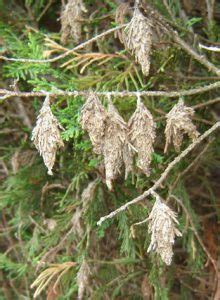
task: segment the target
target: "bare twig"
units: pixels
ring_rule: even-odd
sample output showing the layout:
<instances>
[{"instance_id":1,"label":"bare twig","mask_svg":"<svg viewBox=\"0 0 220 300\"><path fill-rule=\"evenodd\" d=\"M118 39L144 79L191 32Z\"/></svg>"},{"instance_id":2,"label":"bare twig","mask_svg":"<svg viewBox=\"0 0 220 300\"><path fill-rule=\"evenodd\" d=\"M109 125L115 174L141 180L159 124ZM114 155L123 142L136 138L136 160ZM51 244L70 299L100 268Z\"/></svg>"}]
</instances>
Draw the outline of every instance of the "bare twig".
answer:
<instances>
[{"instance_id":1,"label":"bare twig","mask_svg":"<svg viewBox=\"0 0 220 300\"><path fill-rule=\"evenodd\" d=\"M27 110L24 105L21 98L19 97L15 97L15 103L17 106L18 110L18 114L21 119L22 120L24 125L28 127L29 130L32 130L33 127L30 119L28 115Z\"/></svg>"},{"instance_id":2,"label":"bare twig","mask_svg":"<svg viewBox=\"0 0 220 300\"><path fill-rule=\"evenodd\" d=\"M206 152L213 140L212 140L207 143L207 144L202 150L195 158L187 167L187 168L182 171L182 172L178 174L173 184L169 187L169 191L167 199L169 199L170 196L177 185L181 177L182 177L189 172L192 167L196 165L196 164L204 154Z\"/></svg>"},{"instance_id":3,"label":"bare twig","mask_svg":"<svg viewBox=\"0 0 220 300\"><path fill-rule=\"evenodd\" d=\"M163 0L163 3L166 8L166 9L170 16L173 22L176 24L176 20L171 8L168 3L167 0Z\"/></svg>"},{"instance_id":4,"label":"bare twig","mask_svg":"<svg viewBox=\"0 0 220 300\"><path fill-rule=\"evenodd\" d=\"M220 272L218 272L217 276L217 280L216 291L214 296L214 300L219 300L220 298ZM218 269L219 271L220 269L220 257L218 257L217 265Z\"/></svg>"},{"instance_id":5,"label":"bare twig","mask_svg":"<svg viewBox=\"0 0 220 300\"><path fill-rule=\"evenodd\" d=\"M210 71L214 73L218 76L220 76L220 69L219 69L213 64L203 55L201 55L192 47L181 38L178 32L173 29L167 22L161 14L150 5L146 4L144 9L151 14L152 17L156 22L166 33L170 35L173 40L186 52L193 58L203 65Z\"/></svg>"},{"instance_id":6,"label":"bare twig","mask_svg":"<svg viewBox=\"0 0 220 300\"><path fill-rule=\"evenodd\" d=\"M209 23L213 22L214 14L215 4L215 0L205 0L207 9L207 18Z\"/></svg>"},{"instance_id":7,"label":"bare twig","mask_svg":"<svg viewBox=\"0 0 220 300\"><path fill-rule=\"evenodd\" d=\"M165 73L169 76L171 76L177 78L183 79L188 81L192 80L193 81L204 81L217 80L220 78L217 76L193 76L185 74L184 75L181 71L181 74L177 74L170 72Z\"/></svg>"},{"instance_id":8,"label":"bare twig","mask_svg":"<svg viewBox=\"0 0 220 300\"><path fill-rule=\"evenodd\" d=\"M209 51L220 52L220 47L208 46L204 46L206 45L199 44L199 47L202 49L208 50Z\"/></svg>"},{"instance_id":9,"label":"bare twig","mask_svg":"<svg viewBox=\"0 0 220 300\"><path fill-rule=\"evenodd\" d=\"M51 248L44 254L40 260L37 265L36 271L37 271L43 266L47 263L49 263L54 260L55 257L58 251L59 251L64 247L65 243L68 238L74 231L74 227L72 226L69 230L55 247Z\"/></svg>"},{"instance_id":10,"label":"bare twig","mask_svg":"<svg viewBox=\"0 0 220 300\"><path fill-rule=\"evenodd\" d=\"M182 48L184 50L191 56L196 60L206 67L208 70L214 73L218 76L220 76L220 69L218 68L213 64L203 55L198 54L195 49L194 49L185 42L179 35L176 31L172 30L173 34L173 38L175 42L179 44Z\"/></svg>"},{"instance_id":11,"label":"bare twig","mask_svg":"<svg viewBox=\"0 0 220 300\"><path fill-rule=\"evenodd\" d=\"M127 24L123 24L114 28L112 28L100 34L99 34L92 38L67 51L62 54L52 58L48 59L38 59L20 58L9 58L4 56L0 56L0 60L11 61L15 62L32 63L49 63L57 61L64 58L78 50L79 50L90 44L95 41L105 36L123 28L127 26Z\"/></svg>"},{"instance_id":12,"label":"bare twig","mask_svg":"<svg viewBox=\"0 0 220 300\"><path fill-rule=\"evenodd\" d=\"M194 120L198 122L203 123L207 125L210 125L211 126L215 124L216 123L205 119L196 117L192 117L192 120Z\"/></svg>"},{"instance_id":13,"label":"bare twig","mask_svg":"<svg viewBox=\"0 0 220 300\"><path fill-rule=\"evenodd\" d=\"M196 105L192 106L192 108L197 109L210 105L220 102L220 97L217 98L213 99L212 99L203 103L200 103Z\"/></svg>"},{"instance_id":14,"label":"bare twig","mask_svg":"<svg viewBox=\"0 0 220 300\"><path fill-rule=\"evenodd\" d=\"M215 89L220 88L220 81L205 86L187 90L171 91L115 91L107 91L93 92L99 96L111 96L124 97L129 96L129 97L138 95L143 96L152 96L159 97L163 96L172 98L173 97L177 97L186 96L203 93ZM38 92L22 92L12 91L4 89L0 89L0 96L1 94L0 100L2 100L16 96L21 97L29 98L30 97L44 97L49 94L51 97L58 96L84 96L88 95L89 90L75 91L70 91L58 90L51 92L42 91Z\"/></svg>"},{"instance_id":15,"label":"bare twig","mask_svg":"<svg viewBox=\"0 0 220 300\"><path fill-rule=\"evenodd\" d=\"M181 200L174 195L169 196L174 199L177 203L181 205L181 206L188 218L193 232L197 239L203 250L206 254L208 258L211 262L215 270L217 277L218 275L218 271L217 264L215 260L210 253L204 244L197 231L195 226L193 222L193 220L190 214Z\"/></svg>"},{"instance_id":16,"label":"bare twig","mask_svg":"<svg viewBox=\"0 0 220 300\"><path fill-rule=\"evenodd\" d=\"M37 20L38 23L44 15L53 3L54 0L49 0L45 7L38 17Z\"/></svg>"},{"instance_id":17,"label":"bare twig","mask_svg":"<svg viewBox=\"0 0 220 300\"><path fill-rule=\"evenodd\" d=\"M147 222L148 222L149 218L148 216L147 218L146 218L143 220L139 222L132 224L132 226L130 227L138 226L143 224Z\"/></svg>"},{"instance_id":18,"label":"bare twig","mask_svg":"<svg viewBox=\"0 0 220 300\"><path fill-rule=\"evenodd\" d=\"M159 188L170 172L177 163L178 163L190 152L200 143L213 132L219 128L220 126L220 122L216 122L213 126L202 135L199 137L191 144L179 155L169 164L160 177L154 184L153 186L142 194L113 211L107 215L100 218L100 219L97 223L97 225L101 225L106 220L114 217L119 213L126 210L129 206L137 203L143 200L153 192Z\"/></svg>"}]
</instances>

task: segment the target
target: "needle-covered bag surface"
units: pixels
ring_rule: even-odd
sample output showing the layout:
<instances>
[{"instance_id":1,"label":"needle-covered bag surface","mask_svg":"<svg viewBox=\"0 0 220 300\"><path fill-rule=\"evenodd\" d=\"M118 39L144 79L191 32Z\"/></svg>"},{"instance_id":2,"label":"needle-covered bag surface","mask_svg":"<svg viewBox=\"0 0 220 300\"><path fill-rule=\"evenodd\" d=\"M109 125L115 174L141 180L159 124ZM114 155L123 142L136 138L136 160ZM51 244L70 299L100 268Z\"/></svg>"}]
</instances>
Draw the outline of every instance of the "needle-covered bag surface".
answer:
<instances>
[{"instance_id":1,"label":"needle-covered bag surface","mask_svg":"<svg viewBox=\"0 0 220 300\"><path fill-rule=\"evenodd\" d=\"M83 129L88 132L91 142L93 146L93 151L97 154L101 154L102 152L104 134L105 128L105 124L107 116L105 109L99 99L97 95L93 93L90 93L81 111L81 124Z\"/></svg>"},{"instance_id":2,"label":"needle-covered bag surface","mask_svg":"<svg viewBox=\"0 0 220 300\"><path fill-rule=\"evenodd\" d=\"M176 213L169 208L165 203L164 204L158 195L155 203L149 216L149 225L148 230L151 235L151 241L147 251L156 251L160 255L162 260L168 265L170 265L172 261L173 253L173 245L175 241L175 236L182 236L181 232L176 228L178 222Z\"/></svg>"},{"instance_id":3,"label":"needle-covered bag surface","mask_svg":"<svg viewBox=\"0 0 220 300\"><path fill-rule=\"evenodd\" d=\"M44 163L48 170L48 175L53 175L52 170L55 162L57 149L64 146L61 136L60 131L62 128L55 116L53 114L50 107L50 99L48 94L44 102L37 119L36 125L32 132L32 140L35 146L43 158Z\"/></svg>"},{"instance_id":4,"label":"needle-covered bag surface","mask_svg":"<svg viewBox=\"0 0 220 300\"><path fill-rule=\"evenodd\" d=\"M153 145L156 135L155 129L156 127L151 114L149 111L139 99L137 102L137 107L134 113L131 117L128 123L129 133L129 138L132 144L136 150L138 156L137 161L137 165L148 177L150 174L150 165L152 158L152 154L154 150Z\"/></svg>"},{"instance_id":5,"label":"needle-covered bag surface","mask_svg":"<svg viewBox=\"0 0 220 300\"><path fill-rule=\"evenodd\" d=\"M150 55L152 43L152 31L151 26L152 28L151 22L148 18L143 15L137 7L134 12L133 16L130 22L125 29L125 46L135 57L136 62L138 62L141 66L141 67L143 74L147 76L149 74L150 64Z\"/></svg>"},{"instance_id":6,"label":"needle-covered bag surface","mask_svg":"<svg viewBox=\"0 0 220 300\"><path fill-rule=\"evenodd\" d=\"M123 150L125 143L127 135L127 125L114 106L110 100L108 107L108 116L106 120L106 124L104 138L103 151L104 161L106 176L106 183L109 189L112 190L112 181L116 178L119 173L120 175L121 168L123 164Z\"/></svg>"},{"instance_id":7,"label":"needle-covered bag surface","mask_svg":"<svg viewBox=\"0 0 220 300\"><path fill-rule=\"evenodd\" d=\"M174 147L177 152L179 152L183 139L184 134L187 134L193 141L199 136L199 132L197 130L195 125L193 124L192 119L194 112L193 108L185 106L184 102L181 98L179 101L171 110L166 116L167 121L165 131L166 143L164 151L166 154L169 144L173 143Z\"/></svg>"}]
</instances>

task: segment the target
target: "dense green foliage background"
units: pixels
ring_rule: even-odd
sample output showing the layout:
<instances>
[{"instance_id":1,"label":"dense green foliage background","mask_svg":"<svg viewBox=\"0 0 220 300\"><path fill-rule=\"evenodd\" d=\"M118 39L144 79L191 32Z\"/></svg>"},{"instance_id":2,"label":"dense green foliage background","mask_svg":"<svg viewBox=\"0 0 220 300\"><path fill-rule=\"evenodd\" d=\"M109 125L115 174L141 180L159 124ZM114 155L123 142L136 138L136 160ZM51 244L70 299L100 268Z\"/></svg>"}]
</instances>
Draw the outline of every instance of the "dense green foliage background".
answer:
<instances>
[{"instance_id":1,"label":"dense green foliage background","mask_svg":"<svg viewBox=\"0 0 220 300\"><path fill-rule=\"evenodd\" d=\"M37 276L52 263L77 262L61 279L55 294L52 290L52 284L46 287L38 299L77 299L76 274L84 258L91 268L90 282L86 289L85 299L212 299L215 292L215 273L192 229L188 217L171 197L168 204L178 212L183 238L176 241L174 263L169 267L165 266L156 255L146 253L149 241L146 223L135 228L135 237L131 235L130 226L134 223L146 218L155 199L150 198L137 205L131 207L125 212L97 227L96 223L100 217L135 197L150 187L176 155L172 148L167 155L163 155L165 120L163 114L168 112L179 99L143 97L143 101L157 121L157 137L152 165L152 174L148 179L137 170L125 181L122 174L114 184L114 192L109 192L103 182L104 174L101 159L92 153L91 143L79 124L80 111L84 101L84 97L58 97L53 101L52 110L64 128L62 136L66 146L58 155L53 177L48 176L42 161L30 140L31 132L43 100L42 98L23 98L15 97L1 102L0 115L0 177L1 181L0 196L1 221L0 226L0 283L0 299L33 299L33 291L30 286ZM187 89L215 82L218 78L189 56L165 34L160 33L154 37L150 75L145 77L132 57L113 34L95 42L77 53L57 62L43 64L0 61L0 88L13 89L15 82L20 91L42 91L93 89L98 91L113 90L172 90ZM217 199L219 195L219 140L212 137L198 147L172 171L159 193L166 199L169 191L181 199L210 254L217 260L217 241L219 210ZM75 46L71 40L64 48L60 47L60 21L61 1L31 0L0 0L0 53L9 57L39 58L60 53ZM154 6L189 45L197 47L197 42L220 45L220 14L219 5L216 0L213 20L208 20L205 1L167 1L171 12L171 16L164 5L165 1L150 1ZM82 41L115 26L115 12L120 1L98 0L84 0L88 11L83 22L83 32ZM215 104L196 110L194 121L201 134L218 120L219 105ZM126 121L136 108L136 97L113 98L114 103ZM86 208L82 209L81 194L90 182L98 177L98 184L94 197ZM189 106L205 102L218 96L218 90L183 98ZM80 238L72 224L73 217L79 209L83 210L80 220L83 233ZM219 54L206 52L207 58L219 67ZM98 52L106 55L92 62ZM84 60L84 53L91 53L91 60ZM190 143L185 139L182 150ZM187 173L182 172L192 163L191 167ZM201 151L205 152L195 161ZM44 11L49 2L48 9Z\"/></svg>"}]
</instances>

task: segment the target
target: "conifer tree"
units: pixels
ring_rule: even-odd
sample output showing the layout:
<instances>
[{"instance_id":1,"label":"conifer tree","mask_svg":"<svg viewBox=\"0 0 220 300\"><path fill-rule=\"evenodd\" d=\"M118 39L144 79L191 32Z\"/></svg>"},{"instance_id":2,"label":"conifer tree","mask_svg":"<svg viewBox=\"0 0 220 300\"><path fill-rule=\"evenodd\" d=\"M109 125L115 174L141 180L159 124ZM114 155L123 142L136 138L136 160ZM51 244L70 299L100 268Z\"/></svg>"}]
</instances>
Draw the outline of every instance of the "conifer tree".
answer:
<instances>
[{"instance_id":1,"label":"conifer tree","mask_svg":"<svg viewBox=\"0 0 220 300\"><path fill-rule=\"evenodd\" d=\"M218 1L142 0L136 1L124 0L23 0L0 0L0 192L0 284L0 299L138 299L148 300L185 299L220 299L219 264L217 248L218 242L219 206L218 201L219 147L218 130L220 126L219 117L220 63L220 17Z\"/></svg>"}]
</instances>

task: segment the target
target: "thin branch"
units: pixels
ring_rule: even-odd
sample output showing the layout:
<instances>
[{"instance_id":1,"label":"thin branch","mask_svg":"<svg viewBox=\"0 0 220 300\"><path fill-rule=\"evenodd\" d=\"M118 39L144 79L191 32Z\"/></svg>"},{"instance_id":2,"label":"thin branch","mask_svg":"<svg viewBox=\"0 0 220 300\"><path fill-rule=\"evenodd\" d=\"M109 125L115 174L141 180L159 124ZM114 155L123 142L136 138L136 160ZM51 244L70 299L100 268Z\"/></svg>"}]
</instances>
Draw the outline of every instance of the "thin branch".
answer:
<instances>
[{"instance_id":1,"label":"thin branch","mask_svg":"<svg viewBox=\"0 0 220 300\"><path fill-rule=\"evenodd\" d=\"M38 15L37 22L39 22L50 7L53 3L54 0L49 0L48 2L39 16Z\"/></svg>"},{"instance_id":2,"label":"thin branch","mask_svg":"<svg viewBox=\"0 0 220 300\"><path fill-rule=\"evenodd\" d=\"M201 87L198 87L193 89L176 91L102 91L98 92L94 91L98 96L117 96L115 97L137 96L138 94L141 96L149 96L162 97L160 96L169 97L177 97L186 96L203 93L214 89L220 88L220 81ZM45 97L49 93L51 97L60 96L85 96L87 95L89 91L88 90L78 91L66 91L57 89L56 91L50 92L43 91L37 92L22 92L12 91L4 89L0 89L0 96L1 94L0 100L2 100L16 96L28 98L29 97Z\"/></svg>"},{"instance_id":3,"label":"thin branch","mask_svg":"<svg viewBox=\"0 0 220 300\"><path fill-rule=\"evenodd\" d=\"M193 81L205 81L210 80L208 81L213 80L217 80L220 78L217 76L201 76L197 75L193 76L186 74L180 73L182 74L171 73L173 72L167 72L166 75L171 76L177 78L183 79L188 81L192 80Z\"/></svg>"},{"instance_id":4,"label":"thin branch","mask_svg":"<svg viewBox=\"0 0 220 300\"><path fill-rule=\"evenodd\" d=\"M194 116L193 115L192 120L195 120L197 122L203 123L207 125L210 125L211 126L215 124L216 123L202 118L199 118Z\"/></svg>"},{"instance_id":5,"label":"thin branch","mask_svg":"<svg viewBox=\"0 0 220 300\"><path fill-rule=\"evenodd\" d=\"M207 15L208 23L212 24L210 23L213 22L214 14L215 4L215 0L205 0L207 9Z\"/></svg>"},{"instance_id":6,"label":"thin branch","mask_svg":"<svg viewBox=\"0 0 220 300\"><path fill-rule=\"evenodd\" d=\"M148 217L143 220L139 222L132 224L132 226L130 227L138 226L143 224L149 221L149 217Z\"/></svg>"},{"instance_id":7,"label":"thin branch","mask_svg":"<svg viewBox=\"0 0 220 300\"><path fill-rule=\"evenodd\" d=\"M207 59L204 55L200 55L196 50L187 43L179 36L178 32L173 29L167 22L161 14L150 5L146 3L145 7L146 13L149 12L158 25L167 33L168 33L173 40L186 52L192 57L207 68L209 72L210 70L218 76L220 76L220 69L219 69Z\"/></svg>"},{"instance_id":8,"label":"thin branch","mask_svg":"<svg viewBox=\"0 0 220 300\"><path fill-rule=\"evenodd\" d=\"M188 165L186 169L185 169L180 173L177 176L174 182L169 188L168 196L167 198L168 200L170 196L173 192L173 191L176 187L181 177L182 177L190 171L192 167L196 165L201 158L208 149L213 140L212 140L207 143L207 144L202 150L201 152L197 154L194 160Z\"/></svg>"},{"instance_id":9,"label":"thin branch","mask_svg":"<svg viewBox=\"0 0 220 300\"><path fill-rule=\"evenodd\" d=\"M163 0L163 3L166 8L166 9L170 16L173 22L176 24L176 21L175 16L172 11L172 10L167 1L168 0Z\"/></svg>"},{"instance_id":10,"label":"thin branch","mask_svg":"<svg viewBox=\"0 0 220 300\"><path fill-rule=\"evenodd\" d=\"M198 54L195 49L194 49L185 42L179 35L176 31L172 30L173 34L174 34L173 37L174 41L179 44L182 48L184 50L191 56L196 60L206 67L209 70L207 71L211 71L214 73L218 76L220 76L220 69L218 68L213 64L203 55Z\"/></svg>"},{"instance_id":11,"label":"thin branch","mask_svg":"<svg viewBox=\"0 0 220 300\"><path fill-rule=\"evenodd\" d=\"M206 45L199 44L199 47L202 49L208 50L209 51L220 52L220 47L208 46L204 46Z\"/></svg>"},{"instance_id":12,"label":"thin branch","mask_svg":"<svg viewBox=\"0 0 220 300\"><path fill-rule=\"evenodd\" d=\"M213 126L202 135L199 137L191 144L179 155L169 164L160 177L154 184L153 186L142 194L113 211L107 215L100 218L100 219L97 223L97 225L100 225L105 221L114 217L119 213L126 210L129 206L137 203L143 200L153 192L159 188L175 165L178 163L201 142L212 133L220 127L220 122L216 122Z\"/></svg>"},{"instance_id":13,"label":"thin branch","mask_svg":"<svg viewBox=\"0 0 220 300\"><path fill-rule=\"evenodd\" d=\"M25 106L20 97L15 97L15 103L17 107L18 111L18 114L21 119L22 120L24 125L28 127L29 130L32 130L33 128L31 121L28 115L27 110Z\"/></svg>"},{"instance_id":14,"label":"thin branch","mask_svg":"<svg viewBox=\"0 0 220 300\"><path fill-rule=\"evenodd\" d=\"M170 197L174 199L177 203L181 205L181 206L188 218L191 225L192 230L197 239L203 250L204 251L211 262L214 268L217 275L218 277L218 270L217 265L215 260L209 252L199 235L193 222L193 220L190 214L184 205L183 202L174 195L170 195Z\"/></svg>"},{"instance_id":15,"label":"thin branch","mask_svg":"<svg viewBox=\"0 0 220 300\"><path fill-rule=\"evenodd\" d=\"M192 108L196 109L204 107L210 105L220 102L220 97L213 99L203 103L200 103L196 105L192 106Z\"/></svg>"},{"instance_id":16,"label":"thin branch","mask_svg":"<svg viewBox=\"0 0 220 300\"><path fill-rule=\"evenodd\" d=\"M135 238L136 237L135 232L135 226L138 226L144 224L149 221L149 217L148 217L143 220L139 222L135 223L130 226L130 230L132 238Z\"/></svg>"},{"instance_id":17,"label":"thin branch","mask_svg":"<svg viewBox=\"0 0 220 300\"><path fill-rule=\"evenodd\" d=\"M112 28L100 34L99 34L92 38L67 51L62 54L57 56L50 59L38 59L20 58L9 58L4 56L0 56L0 60L11 61L15 62L32 63L49 63L57 61L64 58L78 50L79 50L90 44L95 41L105 36L123 28L127 26L127 24L123 24L114 28Z\"/></svg>"},{"instance_id":18,"label":"thin branch","mask_svg":"<svg viewBox=\"0 0 220 300\"><path fill-rule=\"evenodd\" d=\"M51 248L45 253L37 264L36 272L37 271L41 268L41 267L45 265L45 263L50 263L55 257L58 251L60 251L63 247L65 243L69 236L73 233L74 229L73 225L70 229L64 236L60 241L55 247Z\"/></svg>"}]
</instances>

